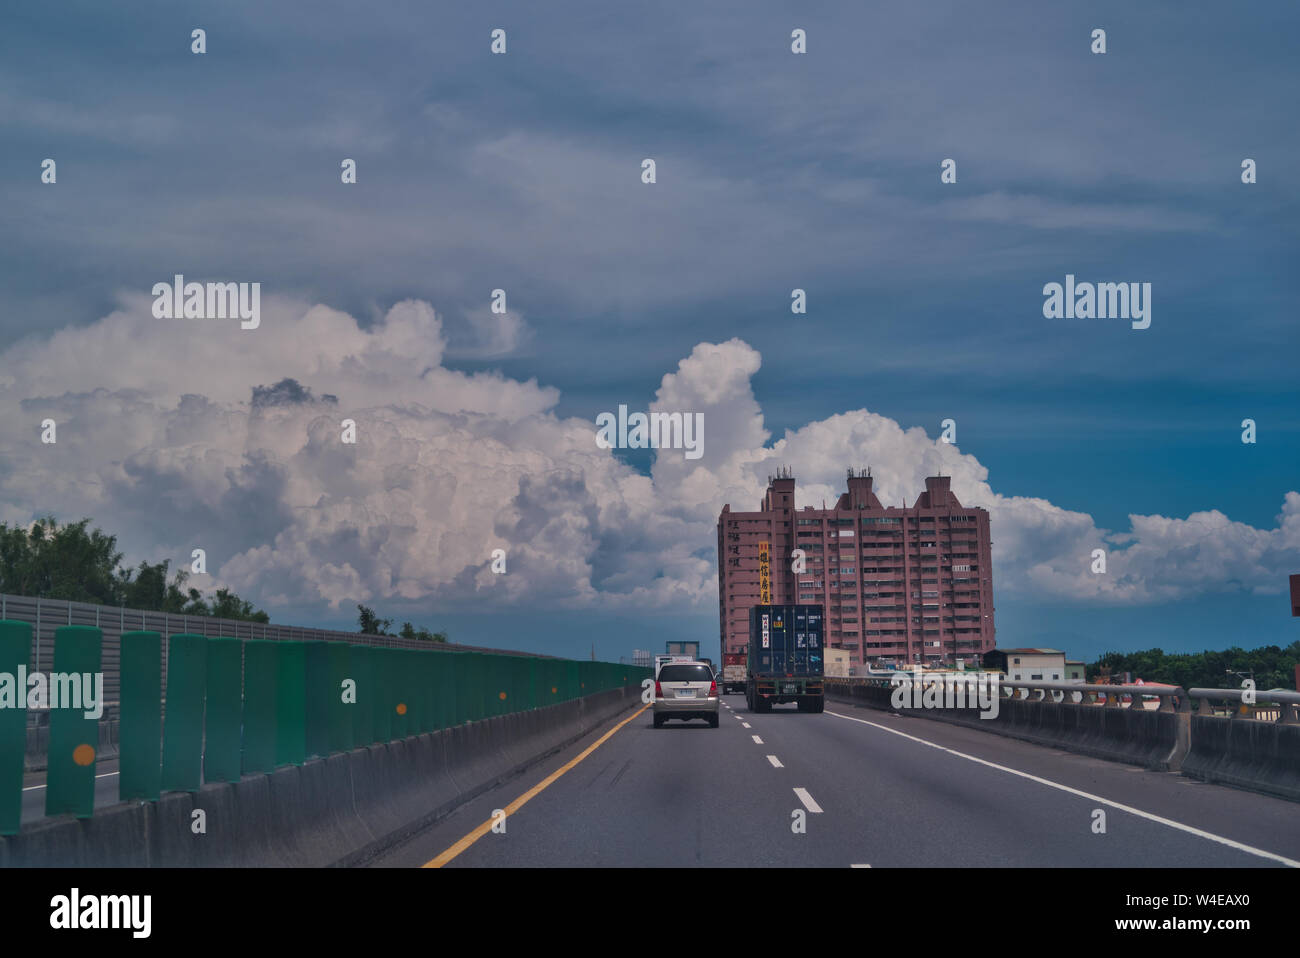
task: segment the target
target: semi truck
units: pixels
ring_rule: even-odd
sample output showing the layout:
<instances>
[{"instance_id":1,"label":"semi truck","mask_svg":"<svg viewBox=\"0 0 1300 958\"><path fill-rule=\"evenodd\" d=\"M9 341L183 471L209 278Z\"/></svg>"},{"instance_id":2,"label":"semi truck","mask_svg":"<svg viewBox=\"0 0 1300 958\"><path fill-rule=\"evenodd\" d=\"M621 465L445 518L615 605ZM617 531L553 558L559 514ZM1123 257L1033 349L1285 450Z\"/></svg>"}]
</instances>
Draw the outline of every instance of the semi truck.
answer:
<instances>
[{"instance_id":1,"label":"semi truck","mask_svg":"<svg viewBox=\"0 0 1300 958\"><path fill-rule=\"evenodd\" d=\"M824 709L824 613L822 604L788 604L784 605L757 605L749 609L750 633L747 654L746 696L749 709L754 712L768 712L774 704L796 703L799 711L821 713Z\"/></svg>"},{"instance_id":2,"label":"semi truck","mask_svg":"<svg viewBox=\"0 0 1300 958\"><path fill-rule=\"evenodd\" d=\"M737 693L746 691L747 663L747 652L743 650L735 653L723 653L722 685L725 693Z\"/></svg>"}]
</instances>

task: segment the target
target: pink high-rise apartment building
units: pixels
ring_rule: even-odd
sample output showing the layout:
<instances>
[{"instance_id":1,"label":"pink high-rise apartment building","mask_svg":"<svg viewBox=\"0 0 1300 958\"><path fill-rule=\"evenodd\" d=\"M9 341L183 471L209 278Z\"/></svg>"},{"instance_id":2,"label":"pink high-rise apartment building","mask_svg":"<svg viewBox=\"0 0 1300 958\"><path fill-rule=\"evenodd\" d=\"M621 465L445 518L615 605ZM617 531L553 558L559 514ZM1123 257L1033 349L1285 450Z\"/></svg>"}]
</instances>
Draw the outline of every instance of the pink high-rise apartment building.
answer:
<instances>
[{"instance_id":1,"label":"pink high-rise apartment building","mask_svg":"<svg viewBox=\"0 0 1300 958\"><path fill-rule=\"evenodd\" d=\"M748 609L755 604L820 603L826 607L826 645L848 650L852 663L870 665L974 665L995 646L989 515L986 509L963 507L950 489L950 477L931 477L913 506L884 507L873 492L870 472L848 473L848 489L831 509L795 508L795 478L784 469L770 480L758 512L734 512L725 504L717 524L722 652L740 652L748 643ZM803 550L806 571L797 572L795 550Z\"/></svg>"}]
</instances>

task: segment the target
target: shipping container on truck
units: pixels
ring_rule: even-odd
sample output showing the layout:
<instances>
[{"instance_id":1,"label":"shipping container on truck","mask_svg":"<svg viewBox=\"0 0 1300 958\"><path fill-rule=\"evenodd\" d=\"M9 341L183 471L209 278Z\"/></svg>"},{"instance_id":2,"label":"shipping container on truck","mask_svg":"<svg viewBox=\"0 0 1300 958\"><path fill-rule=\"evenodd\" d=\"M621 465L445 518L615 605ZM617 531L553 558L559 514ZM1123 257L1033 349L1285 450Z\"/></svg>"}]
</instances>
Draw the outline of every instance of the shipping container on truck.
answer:
<instances>
[{"instance_id":1,"label":"shipping container on truck","mask_svg":"<svg viewBox=\"0 0 1300 958\"><path fill-rule=\"evenodd\" d=\"M666 654L690 656L690 660L699 660L700 640L668 640L666 643Z\"/></svg>"},{"instance_id":2,"label":"shipping container on truck","mask_svg":"<svg viewBox=\"0 0 1300 958\"><path fill-rule=\"evenodd\" d=\"M800 712L822 712L824 708L824 613L822 604L759 605L750 608L750 632L747 660L746 692L749 709L756 712L768 712L772 705L796 702Z\"/></svg>"},{"instance_id":3,"label":"shipping container on truck","mask_svg":"<svg viewBox=\"0 0 1300 958\"><path fill-rule=\"evenodd\" d=\"M738 693L746 691L747 664L747 651L723 654L722 685L725 693Z\"/></svg>"}]
</instances>

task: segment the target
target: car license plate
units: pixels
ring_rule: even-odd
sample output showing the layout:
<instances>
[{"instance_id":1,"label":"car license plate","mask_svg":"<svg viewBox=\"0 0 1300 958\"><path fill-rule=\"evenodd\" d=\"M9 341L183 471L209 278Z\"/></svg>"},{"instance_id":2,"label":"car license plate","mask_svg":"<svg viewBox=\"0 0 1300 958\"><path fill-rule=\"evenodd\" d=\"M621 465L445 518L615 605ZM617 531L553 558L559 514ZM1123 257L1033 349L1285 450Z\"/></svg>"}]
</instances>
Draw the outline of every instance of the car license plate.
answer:
<instances>
[{"instance_id":1,"label":"car license plate","mask_svg":"<svg viewBox=\"0 0 1300 958\"><path fill-rule=\"evenodd\" d=\"M677 697L681 698L690 697L696 697L696 690L692 688L682 689L677 690Z\"/></svg>"},{"instance_id":2,"label":"car license plate","mask_svg":"<svg viewBox=\"0 0 1300 958\"><path fill-rule=\"evenodd\" d=\"M783 686L783 694L797 694L797 686L788 684Z\"/></svg>"}]
</instances>

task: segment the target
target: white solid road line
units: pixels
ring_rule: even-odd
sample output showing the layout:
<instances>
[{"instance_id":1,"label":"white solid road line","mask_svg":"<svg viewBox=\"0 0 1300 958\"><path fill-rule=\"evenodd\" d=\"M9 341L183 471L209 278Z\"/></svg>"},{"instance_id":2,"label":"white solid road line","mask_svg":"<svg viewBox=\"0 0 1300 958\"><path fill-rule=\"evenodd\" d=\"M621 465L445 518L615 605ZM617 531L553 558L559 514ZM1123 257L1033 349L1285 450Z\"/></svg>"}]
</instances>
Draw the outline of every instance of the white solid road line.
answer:
<instances>
[{"instance_id":1,"label":"white solid road line","mask_svg":"<svg viewBox=\"0 0 1300 958\"><path fill-rule=\"evenodd\" d=\"M1090 793L1012 768L982 759L873 722L833 712L826 712L833 716L867 725L908 739L967 760L1063 791L1205 839L1219 843L1243 852L1281 863L1290 867L1300 868L1300 862L1281 855L1251 846Z\"/></svg>"},{"instance_id":2,"label":"white solid road line","mask_svg":"<svg viewBox=\"0 0 1300 958\"><path fill-rule=\"evenodd\" d=\"M775 755L767 755L767 760L771 763L774 768L783 768L783 765Z\"/></svg>"},{"instance_id":3,"label":"white solid road line","mask_svg":"<svg viewBox=\"0 0 1300 958\"><path fill-rule=\"evenodd\" d=\"M822 809L812 797L805 788L799 787L792 789L801 802L810 813L823 813Z\"/></svg>"},{"instance_id":4,"label":"white solid road line","mask_svg":"<svg viewBox=\"0 0 1300 958\"><path fill-rule=\"evenodd\" d=\"M45 788L48 787L44 784L23 787L22 791L27 791ZM114 776L119 774L119 772L112 772L96 775L95 778L97 779Z\"/></svg>"},{"instance_id":5,"label":"white solid road line","mask_svg":"<svg viewBox=\"0 0 1300 958\"><path fill-rule=\"evenodd\" d=\"M757 744L764 744L761 738L757 734L752 736L753 741Z\"/></svg>"}]
</instances>

